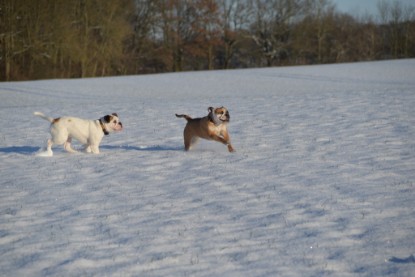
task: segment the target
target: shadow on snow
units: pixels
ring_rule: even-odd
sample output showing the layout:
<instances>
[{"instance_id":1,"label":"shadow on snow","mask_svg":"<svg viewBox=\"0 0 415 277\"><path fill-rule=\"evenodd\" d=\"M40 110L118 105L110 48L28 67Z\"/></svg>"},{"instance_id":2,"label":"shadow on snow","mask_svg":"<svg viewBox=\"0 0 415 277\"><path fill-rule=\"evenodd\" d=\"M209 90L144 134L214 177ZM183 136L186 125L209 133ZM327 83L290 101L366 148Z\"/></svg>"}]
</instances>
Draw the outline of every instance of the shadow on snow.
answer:
<instances>
[{"instance_id":1,"label":"shadow on snow","mask_svg":"<svg viewBox=\"0 0 415 277\"><path fill-rule=\"evenodd\" d=\"M410 255L409 257L403 258L393 257L389 259L389 262L399 263L402 264L415 263L415 259L414 255Z\"/></svg>"},{"instance_id":2,"label":"shadow on snow","mask_svg":"<svg viewBox=\"0 0 415 277\"><path fill-rule=\"evenodd\" d=\"M176 147L159 145L147 146L120 146L102 145L99 149L113 150L138 151L182 151L184 147ZM35 154L37 152L42 149L41 147L25 146L12 146L8 147L0 147L0 153L13 153L27 155Z\"/></svg>"},{"instance_id":3,"label":"shadow on snow","mask_svg":"<svg viewBox=\"0 0 415 277\"><path fill-rule=\"evenodd\" d=\"M114 150L119 149L127 151L135 150L136 151L184 151L183 147L181 146L174 147L170 146L159 145L143 146L135 146L125 145L119 146L107 145L103 145L99 147L101 148L100 149Z\"/></svg>"},{"instance_id":4,"label":"shadow on snow","mask_svg":"<svg viewBox=\"0 0 415 277\"><path fill-rule=\"evenodd\" d=\"M0 153L9 153L26 154L32 154L38 151L39 151L40 148L39 147L25 146L12 146L8 147L4 147L0 148Z\"/></svg>"}]
</instances>

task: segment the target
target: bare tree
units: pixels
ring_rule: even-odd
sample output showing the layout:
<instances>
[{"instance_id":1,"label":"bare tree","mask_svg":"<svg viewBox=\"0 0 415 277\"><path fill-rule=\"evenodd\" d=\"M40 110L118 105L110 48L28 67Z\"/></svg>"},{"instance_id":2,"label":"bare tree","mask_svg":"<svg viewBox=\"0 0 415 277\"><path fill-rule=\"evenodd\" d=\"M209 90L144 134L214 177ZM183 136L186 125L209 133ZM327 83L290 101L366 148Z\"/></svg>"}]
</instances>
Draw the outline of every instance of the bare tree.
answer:
<instances>
[{"instance_id":1,"label":"bare tree","mask_svg":"<svg viewBox=\"0 0 415 277\"><path fill-rule=\"evenodd\" d=\"M409 5L404 7L401 2L395 0L394 2L390 3L384 0L378 2L378 9L381 26L385 31L383 38L383 51L388 58L389 55L394 58L406 57L411 50L411 41L413 41L411 33L411 27L415 17L414 13L415 9L413 6Z\"/></svg>"},{"instance_id":2,"label":"bare tree","mask_svg":"<svg viewBox=\"0 0 415 277\"><path fill-rule=\"evenodd\" d=\"M91 0L38 0L34 1L20 0L1 0L0 5L0 80L18 80L25 79L81 77L204 69L338 62L392 58L415 57L415 9L413 5L404 6L401 2L378 1L378 19L363 18L337 12L332 0L128 0L111 1Z\"/></svg>"},{"instance_id":3,"label":"bare tree","mask_svg":"<svg viewBox=\"0 0 415 277\"><path fill-rule=\"evenodd\" d=\"M174 71L183 71L183 54L185 50L185 46L195 39L197 35L191 27L194 20L194 9L192 6L192 1L184 0L168 0L166 1L160 1L160 6L159 7L161 15L161 21L163 33L163 38L165 50L169 51L171 54L171 69Z\"/></svg>"},{"instance_id":4,"label":"bare tree","mask_svg":"<svg viewBox=\"0 0 415 277\"><path fill-rule=\"evenodd\" d=\"M223 57L222 68L227 69L230 67L230 62L233 57L235 53L235 48L237 44L247 36L245 31L248 27L250 20L253 11L249 0L242 1L238 0L219 0L219 4L221 16L222 20L221 21L222 28L221 29L222 34L223 50Z\"/></svg>"},{"instance_id":5,"label":"bare tree","mask_svg":"<svg viewBox=\"0 0 415 277\"><path fill-rule=\"evenodd\" d=\"M19 0L5 0L0 3L0 40L1 44L0 51L0 59L1 68L0 72L3 79L7 81L12 79L14 74L17 74L18 70L18 63L16 60L22 56L27 51L29 46L24 41L22 33L23 26L25 25L23 21L24 19L25 8Z\"/></svg>"},{"instance_id":6,"label":"bare tree","mask_svg":"<svg viewBox=\"0 0 415 277\"><path fill-rule=\"evenodd\" d=\"M72 43L68 41L72 46L69 52L72 60L79 65L80 71L80 77L106 75L109 68L115 60L120 60L122 56L123 41L130 31L130 26L127 20L128 17L126 6L131 10L132 7L127 6L131 2L125 1L109 1L87 0L77 0L73 9L71 30L75 35L72 39ZM100 74L97 73L100 69Z\"/></svg>"},{"instance_id":7,"label":"bare tree","mask_svg":"<svg viewBox=\"0 0 415 277\"><path fill-rule=\"evenodd\" d=\"M160 19L158 7L160 6L159 1L149 0L135 0L131 19L131 23L133 30L130 37L125 41L125 46L128 56L124 62L125 66L125 70L135 73L165 71L164 67L159 66L161 59L158 54L159 47L156 46L159 38L160 38Z\"/></svg>"},{"instance_id":8,"label":"bare tree","mask_svg":"<svg viewBox=\"0 0 415 277\"><path fill-rule=\"evenodd\" d=\"M253 6L256 13L252 28L252 38L261 50L263 56L265 57L267 66L271 66L275 60L279 63L289 57L290 35L292 25L299 17L303 11L302 9L303 1L299 0L253 0Z\"/></svg>"}]
</instances>

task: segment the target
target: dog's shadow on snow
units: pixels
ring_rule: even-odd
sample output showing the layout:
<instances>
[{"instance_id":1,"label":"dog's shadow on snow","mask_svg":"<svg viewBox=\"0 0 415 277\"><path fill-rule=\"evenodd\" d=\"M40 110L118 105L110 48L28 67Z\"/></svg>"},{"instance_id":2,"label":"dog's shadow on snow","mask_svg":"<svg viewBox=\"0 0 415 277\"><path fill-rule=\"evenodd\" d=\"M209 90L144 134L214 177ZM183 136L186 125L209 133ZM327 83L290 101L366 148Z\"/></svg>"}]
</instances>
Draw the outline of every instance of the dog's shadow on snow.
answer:
<instances>
[{"instance_id":1,"label":"dog's shadow on snow","mask_svg":"<svg viewBox=\"0 0 415 277\"><path fill-rule=\"evenodd\" d=\"M28 155L33 154L37 152L41 149L40 147L26 146L12 146L8 147L0 147L0 153L14 153Z\"/></svg>"},{"instance_id":2,"label":"dog's shadow on snow","mask_svg":"<svg viewBox=\"0 0 415 277\"><path fill-rule=\"evenodd\" d=\"M177 146L179 147L165 146L161 145L143 146L131 146L127 145L121 146L105 145L101 145L99 149L108 150L114 150L137 151L183 151L183 147ZM43 147L23 146L12 146L8 147L0 147L0 153L4 153L8 154L12 153L24 155L31 155L35 154L40 151Z\"/></svg>"},{"instance_id":3,"label":"dog's shadow on snow","mask_svg":"<svg viewBox=\"0 0 415 277\"><path fill-rule=\"evenodd\" d=\"M113 150L115 150L119 149L127 151L184 151L182 146L178 146L176 147L160 145L142 146L136 146L124 145L120 146L108 145L102 145L101 144L100 149Z\"/></svg>"},{"instance_id":4,"label":"dog's shadow on snow","mask_svg":"<svg viewBox=\"0 0 415 277\"><path fill-rule=\"evenodd\" d=\"M414 255L410 255L409 257L403 258L393 257L388 260L390 262L396 263L403 264L415 263L415 259Z\"/></svg>"}]
</instances>

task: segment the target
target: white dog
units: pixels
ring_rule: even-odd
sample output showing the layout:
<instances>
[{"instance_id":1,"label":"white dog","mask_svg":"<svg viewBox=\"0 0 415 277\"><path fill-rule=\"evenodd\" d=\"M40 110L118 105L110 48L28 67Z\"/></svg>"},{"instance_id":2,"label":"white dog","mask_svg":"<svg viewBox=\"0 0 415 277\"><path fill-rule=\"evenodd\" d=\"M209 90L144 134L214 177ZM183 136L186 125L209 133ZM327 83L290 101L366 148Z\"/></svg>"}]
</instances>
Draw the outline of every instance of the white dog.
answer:
<instances>
[{"instance_id":1,"label":"white dog","mask_svg":"<svg viewBox=\"0 0 415 277\"><path fill-rule=\"evenodd\" d=\"M123 130L122 124L119 120L118 116L115 112L110 115L106 115L96 120L87 120L74 117L66 117L54 118L46 116L40 112L35 112L34 115L38 116L50 122L51 122L50 131L51 139L48 139L46 152L38 154L41 156L53 156L52 147L53 144L64 145L64 149L71 153L78 152L71 147L71 142L72 138L77 140L84 145L86 152L97 154L99 153L99 146L104 135L107 135L112 132Z\"/></svg>"}]
</instances>

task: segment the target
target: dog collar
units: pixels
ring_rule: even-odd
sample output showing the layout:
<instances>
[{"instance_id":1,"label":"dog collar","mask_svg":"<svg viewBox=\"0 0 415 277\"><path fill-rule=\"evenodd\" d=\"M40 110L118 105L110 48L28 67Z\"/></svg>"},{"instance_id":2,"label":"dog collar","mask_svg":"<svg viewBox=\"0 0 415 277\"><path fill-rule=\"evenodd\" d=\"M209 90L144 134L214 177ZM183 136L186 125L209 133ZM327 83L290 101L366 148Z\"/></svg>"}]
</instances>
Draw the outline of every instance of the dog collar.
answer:
<instances>
[{"instance_id":1,"label":"dog collar","mask_svg":"<svg viewBox=\"0 0 415 277\"><path fill-rule=\"evenodd\" d=\"M104 134L105 135L109 135L109 133L106 129L104 125L101 120L100 118L99 121L101 127Z\"/></svg>"}]
</instances>

